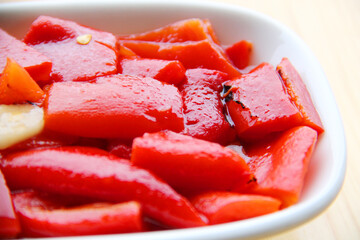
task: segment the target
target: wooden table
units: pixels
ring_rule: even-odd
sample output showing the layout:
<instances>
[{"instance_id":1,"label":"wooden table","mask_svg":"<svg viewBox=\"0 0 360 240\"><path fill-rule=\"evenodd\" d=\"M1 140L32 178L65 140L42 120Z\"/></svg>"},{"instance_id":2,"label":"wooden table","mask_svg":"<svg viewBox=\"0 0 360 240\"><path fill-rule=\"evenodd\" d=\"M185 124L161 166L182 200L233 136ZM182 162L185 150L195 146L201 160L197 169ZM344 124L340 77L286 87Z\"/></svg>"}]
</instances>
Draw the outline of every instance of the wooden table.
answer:
<instances>
[{"instance_id":1,"label":"wooden table","mask_svg":"<svg viewBox=\"0 0 360 240\"><path fill-rule=\"evenodd\" d=\"M266 239L271 240L297 240L320 239L327 240L338 239L351 240L360 239L360 160L356 160L360 153L360 120L356 118L360 116L360 0L354 0L238 0L202 0L206 1L216 1L239 5L253 9L266 14L280 21L295 31L309 46L315 54L322 65L332 88L342 116L346 133L347 147L347 170L345 182L340 194L331 206L321 215L309 222L288 232ZM1 3L12 0L0 0Z\"/></svg>"}]
</instances>

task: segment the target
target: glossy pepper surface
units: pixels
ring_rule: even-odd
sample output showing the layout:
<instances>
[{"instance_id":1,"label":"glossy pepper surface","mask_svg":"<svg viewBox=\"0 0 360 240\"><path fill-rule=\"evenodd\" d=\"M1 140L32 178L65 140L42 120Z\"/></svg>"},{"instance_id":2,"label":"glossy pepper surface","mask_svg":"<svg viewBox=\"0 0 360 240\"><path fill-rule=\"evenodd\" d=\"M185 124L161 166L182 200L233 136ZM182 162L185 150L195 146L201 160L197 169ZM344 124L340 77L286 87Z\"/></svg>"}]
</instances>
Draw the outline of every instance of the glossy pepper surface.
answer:
<instances>
[{"instance_id":1,"label":"glossy pepper surface","mask_svg":"<svg viewBox=\"0 0 360 240\"><path fill-rule=\"evenodd\" d=\"M292 127L300 125L302 121L302 115L290 99L284 88L281 80L273 66L267 63L262 63L254 69L249 74L244 74L239 78L224 83L227 88L225 88L225 99L228 110L237 131L239 138L245 141L250 141L262 138L271 133L286 130Z\"/></svg>"},{"instance_id":2,"label":"glossy pepper surface","mask_svg":"<svg viewBox=\"0 0 360 240\"><path fill-rule=\"evenodd\" d=\"M179 61L173 60L148 59L144 58L125 58L119 61L119 67L118 71L125 75L132 75L142 77L148 77L156 79L162 82L166 82L167 83L176 85L183 81L185 77L185 69Z\"/></svg>"},{"instance_id":3,"label":"glossy pepper surface","mask_svg":"<svg viewBox=\"0 0 360 240\"><path fill-rule=\"evenodd\" d=\"M320 134L324 131L324 128L319 115L313 103L310 95L301 77L298 72L289 60L288 58L283 58L280 63L276 68L284 83L287 92L290 96L292 101L297 107L301 113L303 118L303 124L313 128Z\"/></svg>"},{"instance_id":4,"label":"glossy pepper surface","mask_svg":"<svg viewBox=\"0 0 360 240\"><path fill-rule=\"evenodd\" d=\"M48 237L71 236L107 234L121 233L138 232L143 230L141 215L141 208L140 204L134 201L119 203L92 203L76 206L68 206L60 204L50 198L35 192L21 192L13 195L14 204L22 227L22 234L28 237Z\"/></svg>"},{"instance_id":5,"label":"glossy pepper surface","mask_svg":"<svg viewBox=\"0 0 360 240\"><path fill-rule=\"evenodd\" d=\"M249 165L257 180L250 192L274 197L280 199L282 202L281 208L290 206L297 202L301 193L305 181L305 177L307 173L311 156L317 141L317 132L311 128L306 126L302 126L293 128L282 133L276 138L253 148L247 151L251 157Z\"/></svg>"},{"instance_id":6,"label":"glossy pepper surface","mask_svg":"<svg viewBox=\"0 0 360 240\"><path fill-rule=\"evenodd\" d=\"M39 86L33 79L26 70L11 58L7 58L7 62L5 67L3 71L0 76L0 104L11 104L24 103L28 101L40 104L44 97L44 92Z\"/></svg>"},{"instance_id":7,"label":"glossy pepper surface","mask_svg":"<svg viewBox=\"0 0 360 240\"><path fill-rule=\"evenodd\" d=\"M201 194L193 198L191 201L196 209L200 212L204 214L209 220L210 224L216 224L235 221L246 219L263 215L271 213L278 211L281 203L278 199L266 196L258 195L234 193L235 192L206 192L208 193Z\"/></svg>"},{"instance_id":8,"label":"glossy pepper surface","mask_svg":"<svg viewBox=\"0 0 360 240\"><path fill-rule=\"evenodd\" d=\"M230 61L221 47L213 42L212 40L207 39L199 41L193 41L174 43L152 42L133 40L120 40L120 44L121 44L130 49L139 56L145 58L154 58L168 60L177 60L181 62L186 69L197 68L204 68L221 71L227 73L231 79L232 78L242 75L234 65Z\"/></svg>"},{"instance_id":9,"label":"glossy pepper surface","mask_svg":"<svg viewBox=\"0 0 360 240\"><path fill-rule=\"evenodd\" d=\"M116 73L117 67L117 58L115 48L116 38L112 33L96 30L71 21L48 16L39 16L32 24L24 38L24 42L38 51L50 58L52 62L52 70L50 76L50 80L54 82L67 81L86 81L96 77ZM82 41L87 35L89 41Z\"/></svg>"},{"instance_id":10,"label":"glossy pepper surface","mask_svg":"<svg viewBox=\"0 0 360 240\"><path fill-rule=\"evenodd\" d=\"M170 129L174 131L182 131L184 127L182 110L183 104L181 96L177 88L154 79L122 75L118 74L105 77L98 77L95 82L88 83L78 82L63 82L55 83L50 87L44 104L45 114L45 127L52 130L60 132L84 137L113 138L131 139L135 137L140 136L146 132L154 132L166 129Z\"/></svg>"},{"instance_id":11,"label":"glossy pepper surface","mask_svg":"<svg viewBox=\"0 0 360 240\"><path fill-rule=\"evenodd\" d=\"M0 57L0 72L4 69L7 62L7 58L10 58L26 69L26 70L31 76L35 81L42 85L49 82L50 74L52 67L52 63L50 59L38 51L31 47L27 45L23 42L10 35L6 32L0 28L0 50L1 48Z\"/></svg>"},{"instance_id":12,"label":"glossy pepper surface","mask_svg":"<svg viewBox=\"0 0 360 240\"><path fill-rule=\"evenodd\" d=\"M216 70L203 69L199 68L200 69L190 69L186 71L186 79L179 87L184 103L185 125L184 134L197 138L222 144L229 143L235 139L236 132L227 121L223 113L223 104L221 103L220 94L221 86L224 81L228 80L227 74Z\"/></svg>"},{"instance_id":13,"label":"glossy pepper surface","mask_svg":"<svg viewBox=\"0 0 360 240\"><path fill-rule=\"evenodd\" d=\"M150 170L163 179L176 189L182 192L191 193L196 193L201 191L218 190L229 190L235 185L245 184L252 180L252 176L246 163L239 155L230 149L217 144L172 132L168 131L159 133L145 134L141 137L134 139L131 160L133 164Z\"/></svg>"},{"instance_id":14,"label":"glossy pepper surface","mask_svg":"<svg viewBox=\"0 0 360 240\"><path fill-rule=\"evenodd\" d=\"M22 152L10 155L1 160L1 167L11 189L22 189L31 188L36 190L61 194L67 194L92 198L104 201L118 202L135 200L141 202L145 214L169 226L176 227L191 227L205 225L204 222L186 199L177 193L167 184L148 171L132 165L129 161L120 159L102 150L86 147L61 147L63 148L44 149Z\"/></svg>"},{"instance_id":15,"label":"glossy pepper surface","mask_svg":"<svg viewBox=\"0 0 360 240\"><path fill-rule=\"evenodd\" d=\"M198 41L208 39L214 41L215 43L219 43L210 22L206 19L191 18L183 20L152 30L138 34L133 34L126 36L120 37L120 39L125 39L146 41L161 42L166 42L170 43L192 41Z\"/></svg>"}]
</instances>

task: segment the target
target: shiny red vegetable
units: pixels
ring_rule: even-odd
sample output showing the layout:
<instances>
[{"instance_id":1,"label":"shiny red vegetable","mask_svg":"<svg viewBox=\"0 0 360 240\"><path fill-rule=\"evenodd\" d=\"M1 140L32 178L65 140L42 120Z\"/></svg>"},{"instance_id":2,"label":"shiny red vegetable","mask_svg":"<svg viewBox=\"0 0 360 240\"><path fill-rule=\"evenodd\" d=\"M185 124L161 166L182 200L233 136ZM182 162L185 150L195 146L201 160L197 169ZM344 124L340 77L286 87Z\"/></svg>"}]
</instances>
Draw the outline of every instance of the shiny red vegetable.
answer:
<instances>
[{"instance_id":1,"label":"shiny red vegetable","mask_svg":"<svg viewBox=\"0 0 360 240\"><path fill-rule=\"evenodd\" d=\"M125 75L132 75L142 77L150 77L166 83L172 84L176 85L183 81L185 77L185 69L182 64L178 61L172 60L148 59L144 58L125 58L119 61L119 67L118 71Z\"/></svg>"},{"instance_id":2,"label":"shiny red vegetable","mask_svg":"<svg viewBox=\"0 0 360 240\"><path fill-rule=\"evenodd\" d=\"M309 127L303 126L301 127L296 127L282 133L276 138L267 142L257 145L251 149L248 149L248 153L251 158L249 165L257 180L250 192L253 193L271 196L282 200L282 208L290 206L297 202L300 196L303 187L311 156L317 140L317 132Z\"/></svg>"},{"instance_id":3,"label":"shiny red vegetable","mask_svg":"<svg viewBox=\"0 0 360 240\"><path fill-rule=\"evenodd\" d=\"M32 188L37 190L61 194L67 194L88 197L98 199L104 201L110 201L114 202L135 200L141 202L145 214L167 225L174 227L192 227L205 225L205 223L187 200L174 191L169 185L158 178L148 171L132 165L129 161L120 159L104 151L95 148L77 147L62 147L64 148L44 149L22 152L10 155L1 160L1 167L11 189L21 189Z\"/></svg>"},{"instance_id":4,"label":"shiny red vegetable","mask_svg":"<svg viewBox=\"0 0 360 240\"><path fill-rule=\"evenodd\" d=\"M266 63L262 63L248 74L244 74L239 78L230 81L225 83L224 96L230 116L234 123L239 138L245 141L260 139L271 133L276 132L283 131L295 126L301 125L302 120L302 116L298 109L293 104L284 89L281 80L272 65Z\"/></svg>"},{"instance_id":5,"label":"shiny red vegetable","mask_svg":"<svg viewBox=\"0 0 360 240\"><path fill-rule=\"evenodd\" d=\"M134 201L114 204L108 203L94 203L77 206L69 206L59 203L60 198L55 201L47 196L34 192L14 193L13 198L15 208L22 226L22 235L29 237L47 237L70 236L107 234L137 232L143 231L143 228L140 204Z\"/></svg>"},{"instance_id":6,"label":"shiny red vegetable","mask_svg":"<svg viewBox=\"0 0 360 240\"><path fill-rule=\"evenodd\" d=\"M177 43L152 42L132 40L120 40L120 44L130 49L139 56L145 58L152 58L168 60L177 60L181 62L186 69L199 68L204 68L221 71L227 73L230 78L239 77L241 74L232 64L227 57L222 48L211 40L207 39L199 41L192 41Z\"/></svg>"},{"instance_id":7,"label":"shiny red vegetable","mask_svg":"<svg viewBox=\"0 0 360 240\"><path fill-rule=\"evenodd\" d=\"M300 196L311 156L317 140L324 128L306 87L299 74L287 58L283 59L276 69L268 63L263 63L248 71L253 46L250 41L241 40L225 48L219 41L209 21L195 18L182 20L147 32L121 36L84 26L72 21L41 15L34 21L22 43L0 29L0 68L7 57L13 57L25 68L18 71L21 67L10 63L0 78L0 103L11 104L37 101L45 110L45 130L38 135L0 151L0 168L6 179L0 174L0 237L39 237L118 233L177 228L197 227L240 220L271 213L296 203ZM41 88L29 80L29 73L40 84ZM17 210L13 211L12 200ZM239 149L239 154L231 149Z\"/></svg>"},{"instance_id":8,"label":"shiny red vegetable","mask_svg":"<svg viewBox=\"0 0 360 240\"><path fill-rule=\"evenodd\" d=\"M183 104L180 93L176 87L166 84L154 79L122 75L119 74L96 78L96 82L87 83L81 82L63 82L55 83L50 86L44 105L45 113L45 127L52 130L68 134L86 137L131 139L135 137L140 136L146 132L154 132L166 129L170 129L174 131L182 131L184 127L182 110Z\"/></svg>"},{"instance_id":9,"label":"shiny red vegetable","mask_svg":"<svg viewBox=\"0 0 360 240\"><path fill-rule=\"evenodd\" d=\"M137 34L133 34L126 36L120 36L119 39L125 39L146 41L155 42L166 42L170 43L192 41L198 41L208 39L218 44L219 43L209 20L206 19L190 18L173 23L150 31Z\"/></svg>"},{"instance_id":10,"label":"shiny red vegetable","mask_svg":"<svg viewBox=\"0 0 360 240\"><path fill-rule=\"evenodd\" d=\"M229 58L237 68L242 69L243 69L249 66L250 60L252 54L253 46L251 42L244 40L242 40L226 48L225 51Z\"/></svg>"},{"instance_id":11,"label":"shiny red vegetable","mask_svg":"<svg viewBox=\"0 0 360 240\"><path fill-rule=\"evenodd\" d=\"M167 131L168 132L148 133L141 137L134 139L131 160L136 165L150 170L163 179L176 189L182 192L190 193L213 190L231 190L234 185L246 185L252 178L247 165L243 159L233 151L218 144Z\"/></svg>"},{"instance_id":12,"label":"shiny red vegetable","mask_svg":"<svg viewBox=\"0 0 360 240\"><path fill-rule=\"evenodd\" d=\"M110 33L93 29L79 24L72 21L46 16L39 16L32 24L24 38L24 42L50 58L52 62L52 69L50 77L50 81L86 81L99 76L116 73L117 69L117 58L115 48L116 39L114 35ZM83 41L82 39L88 39L88 41Z\"/></svg>"},{"instance_id":13,"label":"shiny red vegetable","mask_svg":"<svg viewBox=\"0 0 360 240\"><path fill-rule=\"evenodd\" d=\"M231 192L206 192L208 193L201 194L193 198L191 201L196 209L200 212L204 214L209 220L210 224L214 224L223 223L246 219L263 215L271 213L278 211L281 203L282 202L275 198L259 195L243 194Z\"/></svg>"},{"instance_id":14,"label":"shiny red vegetable","mask_svg":"<svg viewBox=\"0 0 360 240\"><path fill-rule=\"evenodd\" d=\"M10 58L26 69L31 76L37 83L42 85L48 83L50 77L50 73L52 68L52 63L50 59L46 56L42 54L38 51L12 36L7 33L4 30L0 29L0 72L2 72L6 64L8 58Z\"/></svg>"},{"instance_id":15,"label":"shiny red vegetable","mask_svg":"<svg viewBox=\"0 0 360 240\"><path fill-rule=\"evenodd\" d=\"M303 124L313 128L320 134L324 131L324 127L313 103L310 95L301 77L295 68L291 63L288 58L283 58L280 63L276 68L284 83L287 92L290 96L292 101L297 107L301 113L303 118Z\"/></svg>"},{"instance_id":16,"label":"shiny red vegetable","mask_svg":"<svg viewBox=\"0 0 360 240\"><path fill-rule=\"evenodd\" d=\"M0 76L0 104L15 104L24 103L28 101L36 103L41 104L44 98L44 92L39 86L32 78L26 70L11 58L7 58L7 62L5 67Z\"/></svg>"},{"instance_id":17,"label":"shiny red vegetable","mask_svg":"<svg viewBox=\"0 0 360 240\"><path fill-rule=\"evenodd\" d=\"M185 127L184 134L197 138L223 144L229 143L235 139L236 132L227 121L223 113L223 105L220 98L220 92L223 82L228 79L227 74L216 70L202 69L190 69L186 71L186 79L179 87L184 103Z\"/></svg>"}]
</instances>

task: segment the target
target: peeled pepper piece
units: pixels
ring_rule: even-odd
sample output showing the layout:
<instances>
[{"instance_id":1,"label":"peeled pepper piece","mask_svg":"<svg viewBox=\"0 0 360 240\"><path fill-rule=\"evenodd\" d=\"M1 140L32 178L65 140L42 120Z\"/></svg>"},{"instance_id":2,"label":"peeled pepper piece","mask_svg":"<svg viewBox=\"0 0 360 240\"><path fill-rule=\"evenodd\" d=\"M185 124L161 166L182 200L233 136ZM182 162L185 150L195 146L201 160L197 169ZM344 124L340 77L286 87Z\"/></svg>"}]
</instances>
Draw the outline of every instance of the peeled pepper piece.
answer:
<instances>
[{"instance_id":1,"label":"peeled pepper piece","mask_svg":"<svg viewBox=\"0 0 360 240\"><path fill-rule=\"evenodd\" d=\"M133 201L118 203L92 203L72 206L68 206L59 204L43 194L28 191L30 192L22 192L13 194L13 200L22 228L22 237L48 237L71 236L124 233L139 232L143 230L142 221L142 213L140 203ZM61 199L62 196L56 196Z\"/></svg>"},{"instance_id":2,"label":"peeled pepper piece","mask_svg":"<svg viewBox=\"0 0 360 240\"><path fill-rule=\"evenodd\" d=\"M282 131L302 124L302 115L296 107L291 101L289 96L284 89L282 81L272 65L268 63L262 63L250 72L230 81L224 83L224 91L222 96L226 102L227 108L233 122L239 138L244 141L253 141L262 138L271 133Z\"/></svg>"},{"instance_id":3,"label":"peeled pepper piece","mask_svg":"<svg viewBox=\"0 0 360 240\"><path fill-rule=\"evenodd\" d=\"M32 150L11 154L0 160L0 166L11 190L31 188L35 190L64 195L68 194L71 195L91 198L103 201L117 202L130 201L134 200L140 202L144 210L144 214L168 226L180 228L202 226L206 224L189 202L183 197L173 190L170 186L148 171L133 165L127 160L121 159L102 150L95 148L71 146L73 147L66 147Z\"/></svg>"},{"instance_id":4,"label":"peeled pepper piece","mask_svg":"<svg viewBox=\"0 0 360 240\"><path fill-rule=\"evenodd\" d=\"M176 85L183 81L185 77L185 69L179 61L173 60L148 59L145 58L130 58L125 58L119 61L119 72L125 75L132 75L142 77L148 77L156 79L163 82Z\"/></svg>"},{"instance_id":5,"label":"peeled pepper piece","mask_svg":"<svg viewBox=\"0 0 360 240\"><path fill-rule=\"evenodd\" d=\"M208 39L218 43L217 39L212 26L209 21L205 19L192 18L179 21L157 29L142 33L119 37L121 39L138 40L144 41L165 42L173 43L177 42L196 41Z\"/></svg>"},{"instance_id":6,"label":"peeled pepper piece","mask_svg":"<svg viewBox=\"0 0 360 240\"><path fill-rule=\"evenodd\" d=\"M236 133L227 121L223 113L223 105L220 98L220 90L224 81L228 79L227 74L216 70L203 69L199 68L200 69L190 69L186 71L186 78L182 85L179 88L183 98L184 103L185 125L184 134L194 137L222 144L226 144L229 143L235 139Z\"/></svg>"},{"instance_id":7,"label":"peeled pepper piece","mask_svg":"<svg viewBox=\"0 0 360 240\"><path fill-rule=\"evenodd\" d=\"M192 203L197 210L208 218L210 224L216 224L229 222L247 219L260 216L278 211L281 203L278 199L266 196L250 194L244 194L232 192L209 192L198 195L191 199Z\"/></svg>"},{"instance_id":8,"label":"peeled pepper piece","mask_svg":"<svg viewBox=\"0 0 360 240\"><path fill-rule=\"evenodd\" d=\"M310 95L301 77L297 71L288 58L283 58L280 63L276 68L284 83L287 92L290 96L292 101L300 111L303 117L303 124L313 128L320 134L324 131L324 128L318 113L313 103Z\"/></svg>"},{"instance_id":9,"label":"peeled pepper piece","mask_svg":"<svg viewBox=\"0 0 360 240\"><path fill-rule=\"evenodd\" d=\"M52 63L50 59L35 49L27 45L23 42L10 35L6 32L0 28L0 71L2 71L7 63L7 57L12 59L25 68L25 69L36 82L41 85L48 83L52 67Z\"/></svg>"},{"instance_id":10,"label":"peeled pepper piece","mask_svg":"<svg viewBox=\"0 0 360 240\"><path fill-rule=\"evenodd\" d=\"M186 69L197 68L204 68L221 71L228 74L229 78L239 77L241 74L227 57L222 48L211 40L206 39L199 41L191 41L175 43L150 42L135 40L119 40L119 44L131 49L134 53L143 58L152 58L168 60L177 60L181 62Z\"/></svg>"},{"instance_id":11,"label":"peeled pepper piece","mask_svg":"<svg viewBox=\"0 0 360 240\"><path fill-rule=\"evenodd\" d=\"M248 149L247 154L252 158L249 162L249 166L254 175L257 180L250 192L252 193L266 195L280 199L282 202L281 208L285 208L294 204L298 201L303 187L311 156L317 141L317 132L311 128L306 126L302 126L293 128L282 133L276 138L265 143L260 144Z\"/></svg>"},{"instance_id":12,"label":"peeled pepper piece","mask_svg":"<svg viewBox=\"0 0 360 240\"><path fill-rule=\"evenodd\" d=\"M253 46L251 42L244 40L240 40L242 41L237 42L230 46L225 49L226 54L228 55L230 59L237 68L242 69L243 69L249 66L251 55L253 48Z\"/></svg>"},{"instance_id":13,"label":"peeled pepper piece","mask_svg":"<svg viewBox=\"0 0 360 240\"><path fill-rule=\"evenodd\" d=\"M29 101L36 103L41 103L44 97L44 92L39 86L32 78L26 70L11 58L7 58L7 62L5 67L0 77L0 104L8 104L25 103Z\"/></svg>"},{"instance_id":14,"label":"peeled pepper piece","mask_svg":"<svg viewBox=\"0 0 360 240\"><path fill-rule=\"evenodd\" d=\"M61 82L55 83L49 88L47 96L44 103L45 115L45 127L51 130L83 137L112 138L131 139L135 137L140 136L146 132L155 132L166 129L180 132L184 129L183 114L183 104L180 93L176 87L151 78L143 78L118 74L104 77L97 78L94 82Z\"/></svg>"},{"instance_id":15,"label":"peeled pepper piece","mask_svg":"<svg viewBox=\"0 0 360 240\"><path fill-rule=\"evenodd\" d=\"M154 133L147 133L140 137L134 139L132 149L131 162L135 165L149 170L166 181L175 189L183 193L198 193L202 191L221 190L230 190L236 185L244 185L253 180L252 176L246 163L237 153L230 149L222 146L216 143L205 141L188 136L168 131Z\"/></svg>"},{"instance_id":16,"label":"peeled pepper piece","mask_svg":"<svg viewBox=\"0 0 360 240\"><path fill-rule=\"evenodd\" d=\"M117 57L115 49L116 38L112 33L96 30L92 28L81 25L72 21L46 16L39 16L32 24L28 32L24 38L24 42L50 58L53 64L50 80L54 82L69 81L87 81L96 77L116 73L117 69Z\"/></svg>"}]
</instances>

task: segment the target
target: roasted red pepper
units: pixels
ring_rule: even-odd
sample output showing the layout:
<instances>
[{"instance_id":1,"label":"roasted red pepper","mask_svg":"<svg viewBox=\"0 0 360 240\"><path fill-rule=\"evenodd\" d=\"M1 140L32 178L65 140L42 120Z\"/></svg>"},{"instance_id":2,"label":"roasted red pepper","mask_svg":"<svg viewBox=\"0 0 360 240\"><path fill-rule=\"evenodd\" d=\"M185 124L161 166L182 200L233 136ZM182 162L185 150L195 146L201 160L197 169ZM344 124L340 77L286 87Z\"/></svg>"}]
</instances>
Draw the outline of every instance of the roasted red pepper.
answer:
<instances>
[{"instance_id":1,"label":"roasted red pepper","mask_svg":"<svg viewBox=\"0 0 360 240\"><path fill-rule=\"evenodd\" d=\"M194 18L181 21L147 32L117 37L110 33L90 28L74 22L46 16L41 16L34 21L24 39L25 44L0 30L0 68L7 57L13 57L20 65L9 59L0 80L0 103L10 104L30 101L42 104L45 114L45 130L38 135L0 151L0 168L7 182L0 173L0 237L37 237L116 233L202 226L239 220L271 213L296 203L302 190L310 159L318 136L325 130L301 77L286 57L276 68L265 62L249 71L252 43L242 40L226 48L219 42L209 21ZM231 146L241 154L219 144L236 144ZM13 190L14 212L9 188ZM43 90L31 79L30 74L39 83Z\"/></svg>"},{"instance_id":2,"label":"roasted red pepper","mask_svg":"<svg viewBox=\"0 0 360 240\"><path fill-rule=\"evenodd\" d=\"M120 159L104 151L95 148L79 147L62 147L64 148L44 149L31 151L27 151L9 155L1 160L1 167L11 189L22 189L31 188L36 190L62 194L67 194L88 197L106 201L118 202L134 200L138 201L142 204L145 214L167 225L174 227L192 227L205 225L205 223L187 200L176 192L167 184L148 171L132 165L129 161Z\"/></svg>"},{"instance_id":3,"label":"roasted red pepper","mask_svg":"<svg viewBox=\"0 0 360 240\"><path fill-rule=\"evenodd\" d=\"M128 39L145 41L164 42L174 43L175 42L198 41L208 39L218 43L218 41L211 24L208 20L204 20L196 18L192 18L176 22L160 28L146 32L138 34L134 34L120 37L120 39Z\"/></svg>"},{"instance_id":4,"label":"roasted red pepper","mask_svg":"<svg viewBox=\"0 0 360 240\"><path fill-rule=\"evenodd\" d=\"M45 195L34 192L25 192L21 193L17 193L13 195L14 205L20 221L22 229L22 236L27 237L47 237L70 236L108 234L136 232L143 231L141 208L140 204L134 201L119 203L92 203L84 205L74 206L70 207L60 203L61 196L55 201Z\"/></svg>"},{"instance_id":5,"label":"roasted red pepper","mask_svg":"<svg viewBox=\"0 0 360 240\"><path fill-rule=\"evenodd\" d=\"M116 38L113 34L83 26L77 23L70 21L47 16L39 16L32 24L29 31L24 38L24 42L31 46L51 59L53 64L50 78L53 81L86 81L96 77L116 73L117 69L117 57L115 49Z\"/></svg>"},{"instance_id":6,"label":"roasted red pepper","mask_svg":"<svg viewBox=\"0 0 360 240\"><path fill-rule=\"evenodd\" d=\"M253 46L251 42L244 40L242 40L226 48L225 51L228 56L235 66L240 69L243 69L249 66Z\"/></svg>"},{"instance_id":7,"label":"roasted red pepper","mask_svg":"<svg viewBox=\"0 0 360 240\"><path fill-rule=\"evenodd\" d=\"M167 131L168 132L162 132L150 134L148 133L141 137L134 139L131 160L135 165L148 169L163 179L176 189L185 193L196 193L201 191L218 190L230 190L233 186L245 184L253 179L249 171L247 164L240 156L230 149L214 143Z\"/></svg>"},{"instance_id":8,"label":"roasted red pepper","mask_svg":"<svg viewBox=\"0 0 360 240\"><path fill-rule=\"evenodd\" d=\"M206 192L208 193L201 194L193 198L191 201L196 209L201 213L202 213L209 219L209 223L212 224L224 223L229 222L246 219L263 215L271 213L278 211L281 203L281 201L271 197L263 196L259 195L243 194L231 192Z\"/></svg>"},{"instance_id":9,"label":"roasted red pepper","mask_svg":"<svg viewBox=\"0 0 360 240\"><path fill-rule=\"evenodd\" d=\"M298 201L301 192L304 184L304 179L308 169L310 159L315 145L317 141L317 132L309 127L304 126L294 128L286 131L276 138L248 148L247 154L252 158L249 162L249 167L254 174L257 180L250 192L253 193L271 196L282 200L282 208L292 205Z\"/></svg>"},{"instance_id":10,"label":"roasted red pepper","mask_svg":"<svg viewBox=\"0 0 360 240\"><path fill-rule=\"evenodd\" d=\"M185 125L184 134L194 137L223 144L229 143L235 139L236 133L227 121L223 113L223 106L220 97L221 84L226 80L229 80L227 74L215 70L201 69L189 69L186 73L186 78L183 84L179 88L183 98L184 103Z\"/></svg>"},{"instance_id":11,"label":"roasted red pepper","mask_svg":"<svg viewBox=\"0 0 360 240\"><path fill-rule=\"evenodd\" d=\"M284 89L281 80L273 67L267 63L262 63L248 74L244 74L239 78L226 82L223 96L226 102L230 116L233 121L239 137L245 141L250 141L262 138L271 133L286 130L295 126L301 125L302 121L302 116L298 109L293 104Z\"/></svg>"},{"instance_id":12,"label":"roasted red pepper","mask_svg":"<svg viewBox=\"0 0 360 240\"><path fill-rule=\"evenodd\" d=\"M182 110L183 104L181 96L177 88L154 79L121 75L119 74L106 77L98 77L95 82L88 83L78 82L64 82L54 83L50 88L44 104L45 112L45 127L52 130L64 133L86 137L131 139L141 135L146 132L154 132L166 129L170 129L174 131L182 131L184 127Z\"/></svg>"},{"instance_id":13,"label":"roasted red pepper","mask_svg":"<svg viewBox=\"0 0 360 240\"><path fill-rule=\"evenodd\" d=\"M1 171L0 172L0 238L13 238L17 236L20 232L21 230L19 222L13 208L12 198L11 198L9 190L7 186L3 175Z\"/></svg>"},{"instance_id":14,"label":"roasted red pepper","mask_svg":"<svg viewBox=\"0 0 360 240\"><path fill-rule=\"evenodd\" d=\"M204 68L221 71L227 73L230 78L238 77L242 74L232 64L221 47L210 40L206 39L207 40L196 41L192 41L177 43L150 42L134 40L120 40L119 43L130 49L139 56L145 58L152 58L168 60L177 60L181 62L186 69L197 68Z\"/></svg>"},{"instance_id":15,"label":"roasted red pepper","mask_svg":"<svg viewBox=\"0 0 360 240\"><path fill-rule=\"evenodd\" d=\"M28 101L36 103L41 103L44 97L44 92L39 86L32 78L26 70L11 58L7 58L7 62L5 67L0 77L0 104L9 104L24 103Z\"/></svg>"},{"instance_id":16,"label":"roasted red pepper","mask_svg":"<svg viewBox=\"0 0 360 240\"><path fill-rule=\"evenodd\" d=\"M320 118L313 103L310 95L301 77L297 71L291 63L288 58L283 58L279 65L277 66L277 70L283 81L287 92L291 98L292 101L297 107L301 113L303 118L303 124L313 128L320 134L325 130L323 126Z\"/></svg>"},{"instance_id":17,"label":"roasted red pepper","mask_svg":"<svg viewBox=\"0 0 360 240\"><path fill-rule=\"evenodd\" d=\"M6 64L7 58L10 58L26 69L26 70L37 83L41 85L48 83L52 67L52 63L50 59L33 48L27 45L21 41L10 35L1 29L0 30L0 72L3 70Z\"/></svg>"},{"instance_id":18,"label":"roasted red pepper","mask_svg":"<svg viewBox=\"0 0 360 240\"><path fill-rule=\"evenodd\" d=\"M148 59L142 58L125 58L119 61L119 72L125 75L132 75L142 77L150 77L166 83L172 84L176 85L183 81L185 77L185 69L182 64L178 61L172 60Z\"/></svg>"}]
</instances>

